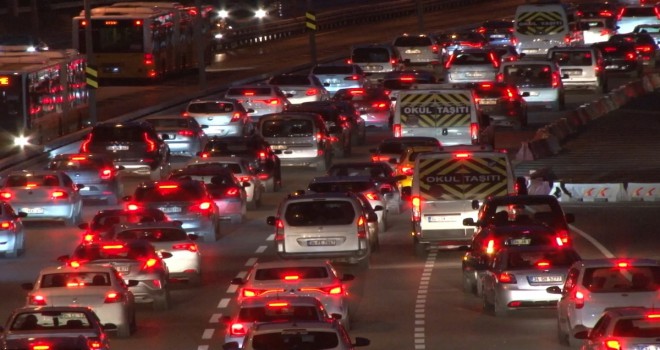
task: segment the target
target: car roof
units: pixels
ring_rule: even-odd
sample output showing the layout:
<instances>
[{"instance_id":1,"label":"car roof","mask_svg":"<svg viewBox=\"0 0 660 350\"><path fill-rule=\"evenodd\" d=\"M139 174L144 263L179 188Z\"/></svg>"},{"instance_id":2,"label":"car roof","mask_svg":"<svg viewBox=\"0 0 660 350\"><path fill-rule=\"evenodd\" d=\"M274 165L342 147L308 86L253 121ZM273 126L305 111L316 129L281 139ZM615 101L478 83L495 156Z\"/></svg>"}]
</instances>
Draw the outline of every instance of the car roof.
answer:
<instances>
[{"instance_id":1,"label":"car roof","mask_svg":"<svg viewBox=\"0 0 660 350\"><path fill-rule=\"evenodd\" d=\"M211 157L197 159L195 163L187 164L191 166L196 166L205 164L222 163L232 163L241 164L244 162L249 162L249 158L244 157L228 156L209 156Z\"/></svg>"},{"instance_id":2,"label":"car roof","mask_svg":"<svg viewBox=\"0 0 660 350\"><path fill-rule=\"evenodd\" d=\"M68 273L71 272L105 272L112 273L112 267L104 265L82 264L78 267L74 267L62 265L58 266L51 266L43 268L40 272L40 274Z\"/></svg>"},{"instance_id":3,"label":"car roof","mask_svg":"<svg viewBox=\"0 0 660 350\"><path fill-rule=\"evenodd\" d=\"M316 267L326 267L331 264L328 260L320 259L302 259L300 260L287 260L262 262L258 262L253 265L254 268L264 269L265 268L285 268L289 267L293 268L300 267L309 267L307 266Z\"/></svg>"},{"instance_id":4,"label":"car roof","mask_svg":"<svg viewBox=\"0 0 660 350\"><path fill-rule=\"evenodd\" d=\"M311 183L323 183L344 182L371 182L373 177L367 176L344 176L328 175L326 176L319 176L312 179Z\"/></svg>"},{"instance_id":5,"label":"car roof","mask_svg":"<svg viewBox=\"0 0 660 350\"><path fill-rule=\"evenodd\" d=\"M239 104L238 100L231 98L219 98L215 99L209 98L205 98L207 99L196 99L189 102L189 104L198 103L206 103L211 102L218 103L229 102L227 103ZM181 118L180 115L179 118Z\"/></svg>"},{"instance_id":6,"label":"car roof","mask_svg":"<svg viewBox=\"0 0 660 350\"><path fill-rule=\"evenodd\" d=\"M510 203L517 204L534 203L532 204L541 203L547 203L549 202L554 203L558 203L557 198L551 195L506 195L502 196L496 196L488 197L487 200L488 203Z\"/></svg>"},{"instance_id":7,"label":"car roof","mask_svg":"<svg viewBox=\"0 0 660 350\"><path fill-rule=\"evenodd\" d=\"M64 172L59 170L16 170L9 172L5 177L9 176L26 175L38 176L47 175L54 175L58 176L64 174Z\"/></svg>"},{"instance_id":8,"label":"car roof","mask_svg":"<svg viewBox=\"0 0 660 350\"><path fill-rule=\"evenodd\" d=\"M333 163L330 168L333 169L333 168L350 167L384 167L390 168L389 164L385 162L371 162L365 161L363 162L351 162L337 163Z\"/></svg>"},{"instance_id":9,"label":"car roof","mask_svg":"<svg viewBox=\"0 0 660 350\"><path fill-rule=\"evenodd\" d=\"M151 213L164 214L160 209L154 208L145 207L141 207L136 210L116 209L107 209L99 210L94 216L107 216L128 215L133 215L145 213Z\"/></svg>"}]
</instances>

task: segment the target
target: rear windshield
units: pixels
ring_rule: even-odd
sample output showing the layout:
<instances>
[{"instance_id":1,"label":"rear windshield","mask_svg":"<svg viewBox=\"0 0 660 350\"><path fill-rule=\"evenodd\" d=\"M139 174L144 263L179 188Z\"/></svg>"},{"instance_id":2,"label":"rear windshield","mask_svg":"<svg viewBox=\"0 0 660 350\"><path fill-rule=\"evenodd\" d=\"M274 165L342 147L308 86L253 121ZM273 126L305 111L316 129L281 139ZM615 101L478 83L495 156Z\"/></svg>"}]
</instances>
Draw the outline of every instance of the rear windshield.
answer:
<instances>
[{"instance_id":1,"label":"rear windshield","mask_svg":"<svg viewBox=\"0 0 660 350\"><path fill-rule=\"evenodd\" d=\"M395 40L394 45L400 47L426 46L432 46L432 41L429 37L407 36L403 37L399 37Z\"/></svg>"},{"instance_id":2,"label":"rear windshield","mask_svg":"<svg viewBox=\"0 0 660 350\"><path fill-rule=\"evenodd\" d=\"M660 280L660 267L656 266L636 266L627 268L611 267L606 267L590 268L586 269L582 283L589 291L596 293L607 293L634 292L657 291Z\"/></svg>"},{"instance_id":3,"label":"rear windshield","mask_svg":"<svg viewBox=\"0 0 660 350\"><path fill-rule=\"evenodd\" d=\"M591 66L593 61L592 52L588 50L580 51L573 51L557 51L553 52L551 57L553 61L557 62L561 66Z\"/></svg>"},{"instance_id":4,"label":"rear windshield","mask_svg":"<svg viewBox=\"0 0 660 350\"><path fill-rule=\"evenodd\" d=\"M93 321L89 319L86 313L74 311L32 311L18 314L14 319L10 327L11 330L26 331L39 330L43 333L53 331L72 333L79 329L89 329L93 328ZM36 346L32 348L38 348Z\"/></svg>"},{"instance_id":5,"label":"rear windshield","mask_svg":"<svg viewBox=\"0 0 660 350\"><path fill-rule=\"evenodd\" d=\"M92 142L114 142L118 141L131 142L144 142L145 136L144 137L145 130L139 127L126 127L102 126L93 129Z\"/></svg>"},{"instance_id":6,"label":"rear windshield","mask_svg":"<svg viewBox=\"0 0 660 350\"><path fill-rule=\"evenodd\" d=\"M624 9L622 17L656 17L655 10L656 9L652 6L648 7L629 7Z\"/></svg>"},{"instance_id":7,"label":"rear windshield","mask_svg":"<svg viewBox=\"0 0 660 350\"><path fill-rule=\"evenodd\" d=\"M186 232L180 229L170 228L151 228L147 229L134 229L122 231L116 234L116 239L121 240L144 239L151 242L170 242L187 240L187 236Z\"/></svg>"},{"instance_id":8,"label":"rear windshield","mask_svg":"<svg viewBox=\"0 0 660 350\"><path fill-rule=\"evenodd\" d=\"M352 61L356 63L365 63L376 62L385 63L389 62L391 58L388 50L384 48L355 48L352 53Z\"/></svg>"},{"instance_id":9,"label":"rear windshield","mask_svg":"<svg viewBox=\"0 0 660 350\"><path fill-rule=\"evenodd\" d=\"M78 158L74 157L69 159L63 159L51 161L48 168L52 170L97 170L105 166L111 166L110 162L102 159L96 158L90 158L84 157Z\"/></svg>"},{"instance_id":10,"label":"rear windshield","mask_svg":"<svg viewBox=\"0 0 660 350\"><path fill-rule=\"evenodd\" d=\"M276 280L285 280L285 278L292 276L298 280L315 279L324 279L330 276L327 268L323 266L305 266L301 267L260 268L255 271L255 280L259 281Z\"/></svg>"},{"instance_id":11,"label":"rear windshield","mask_svg":"<svg viewBox=\"0 0 660 350\"><path fill-rule=\"evenodd\" d=\"M330 200L312 201L294 202L287 205L285 212L284 219L289 226L299 227L310 226L341 225L348 225L353 223L356 214L353 205L350 201L340 200L336 201Z\"/></svg>"},{"instance_id":12,"label":"rear windshield","mask_svg":"<svg viewBox=\"0 0 660 350\"><path fill-rule=\"evenodd\" d=\"M245 307L240 309L238 317L240 322L270 322L291 320L310 321L321 321L322 319L316 307L307 305L291 305L285 302L271 304L274 306L250 307Z\"/></svg>"},{"instance_id":13,"label":"rear windshield","mask_svg":"<svg viewBox=\"0 0 660 350\"><path fill-rule=\"evenodd\" d=\"M237 96L270 96L272 93L271 88L267 87L263 88L254 87L252 88L232 88L228 89L226 95Z\"/></svg>"},{"instance_id":14,"label":"rear windshield","mask_svg":"<svg viewBox=\"0 0 660 350\"><path fill-rule=\"evenodd\" d=\"M335 349L339 344L338 333L325 331L310 331L303 329L293 329L275 332L259 334L255 335L252 339L252 349L257 350L273 350L296 349L312 349L316 350L331 349Z\"/></svg>"},{"instance_id":15,"label":"rear windshield","mask_svg":"<svg viewBox=\"0 0 660 350\"><path fill-rule=\"evenodd\" d=\"M106 244L92 245L82 245L77 248L74 253L74 258L85 260L105 260L130 259L132 260L149 258L152 254L154 248L149 249L150 246L142 245L128 246L114 242L111 242Z\"/></svg>"},{"instance_id":16,"label":"rear windshield","mask_svg":"<svg viewBox=\"0 0 660 350\"><path fill-rule=\"evenodd\" d=\"M374 186L372 182L364 181L347 181L343 182L323 182L313 183L309 185L309 190L320 193L333 192L352 192L356 193L366 191L373 188Z\"/></svg>"},{"instance_id":17,"label":"rear windshield","mask_svg":"<svg viewBox=\"0 0 660 350\"><path fill-rule=\"evenodd\" d=\"M300 75L284 75L278 76L272 78L268 83L275 85L311 85L309 77Z\"/></svg>"},{"instance_id":18,"label":"rear windshield","mask_svg":"<svg viewBox=\"0 0 660 350\"><path fill-rule=\"evenodd\" d=\"M317 66L319 67L314 67L313 72L313 74L317 75L332 74L352 74L353 72L353 67L349 66Z\"/></svg>"},{"instance_id":19,"label":"rear windshield","mask_svg":"<svg viewBox=\"0 0 660 350\"><path fill-rule=\"evenodd\" d=\"M233 103L213 102L196 102L198 103L193 103L188 106L188 112L193 113L228 113L234 111Z\"/></svg>"},{"instance_id":20,"label":"rear windshield","mask_svg":"<svg viewBox=\"0 0 660 350\"><path fill-rule=\"evenodd\" d=\"M504 69L504 78L506 82L516 85L545 85L550 86L552 79L552 71L550 65L534 64L515 64L517 65L506 66Z\"/></svg>"},{"instance_id":21,"label":"rear windshield","mask_svg":"<svg viewBox=\"0 0 660 350\"><path fill-rule=\"evenodd\" d=\"M203 187L190 184L180 184L173 188L156 185L152 187L138 187L135 192L135 200L142 202L153 202L176 201L192 201L202 199L204 195Z\"/></svg>"},{"instance_id":22,"label":"rear windshield","mask_svg":"<svg viewBox=\"0 0 660 350\"><path fill-rule=\"evenodd\" d=\"M660 337L660 319L654 318L640 317L642 318L631 318L619 319L615 325L612 336L616 337L637 338L656 338Z\"/></svg>"},{"instance_id":23,"label":"rear windshield","mask_svg":"<svg viewBox=\"0 0 660 350\"><path fill-rule=\"evenodd\" d=\"M30 176L22 175L11 175L6 179L5 187L42 187L61 186L60 181L58 176L52 175L34 175Z\"/></svg>"},{"instance_id":24,"label":"rear windshield","mask_svg":"<svg viewBox=\"0 0 660 350\"><path fill-rule=\"evenodd\" d=\"M40 288L74 287L95 286L111 286L111 281L109 273L101 272L72 272L70 273L62 273L46 274L42 276L40 283Z\"/></svg>"},{"instance_id":25,"label":"rear windshield","mask_svg":"<svg viewBox=\"0 0 660 350\"><path fill-rule=\"evenodd\" d=\"M492 64L488 53L459 53L455 54L454 60L452 60L451 65L457 65L455 66L466 65Z\"/></svg>"},{"instance_id":26,"label":"rear windshield","mask_svg":"<svg viewBox=\"0 0 660 350\"><path fill-rule=\"evenodd\" d=\"M95 231L110 230L114 225L124 223L134 223L157 222L166 221L165 214L159 211L155 211L153 212L146 212L142 213L138 212L134 212L118 214L100 215L95 216L91 224L91 230Z\"/></svg>"},{"instance_id":27,"label":"rear windshield","mask_svg":"<svg viewBox=\"0 0 660 350\"><path fill-rule=\"evenodd\" d=\"M529 269L542 266L545 266L549 268L558 267L565 267L567 268L580 259L578 255L573 250L567 249L560 249L556 250L524 251L509 251L507 259L507 269Z\"/></svg>"},{"instance_id":28,"label":"rear windshield","mask_svg":"<svg viewBox=\"0 0 660 350\"><path fill-rule=\"evenodd\" d=\"M309 137L313 136L314 130L314 124L312 120L308 119L279 119L277 120L267 120L263 122L261 133L263 137Z\"/></svg>"}]
</instances>

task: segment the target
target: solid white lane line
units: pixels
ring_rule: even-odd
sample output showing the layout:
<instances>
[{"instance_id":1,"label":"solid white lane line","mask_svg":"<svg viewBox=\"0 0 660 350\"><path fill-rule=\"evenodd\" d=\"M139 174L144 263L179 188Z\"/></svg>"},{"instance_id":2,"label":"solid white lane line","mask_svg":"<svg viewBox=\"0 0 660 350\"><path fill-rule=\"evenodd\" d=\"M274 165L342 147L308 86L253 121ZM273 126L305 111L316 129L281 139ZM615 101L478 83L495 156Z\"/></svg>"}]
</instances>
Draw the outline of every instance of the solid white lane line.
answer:
<instances>
[{"instance_id":1,"label":"solid white lane line","mask_svg":"<svg viewBox=\"0 0 660 350\"><path fill-rule=\"evenodd\" d=\"M202 339L207 340L212 338L214 333L214 329L205 329L202 335Z\"/></svg>"},{"instance_id":2,"label":"solid white lane line","mask_svg":"<svg viewBox=\"0 0 660 350\"><path fill-rule=\"evenodd\" d=\"M260 246L256 249L255 253L260 254L264 252L267 248L267 246L263 245L265 246Z\"/></svg>"},{"instance_id":3,"label":"solid white lane line","mask_svg":"<svg viewBox=\"0 0 660 350\"><path fill-rule=\"evenodd\" d=\"M249 258L245 264L244 266L252 266L256 263L258 259L253 257L254 258Z\"/></svg>"},{"instance_id":4,"label":"solid white lane line","mask_svg":"<svg viewBox=\"0 0 660 350\"><path fill-rule=\"evenodd\" d=\"M222 318L223 314L221 313L215 313L217 314L212 314L211 319L210 317L209 323L220 323L220 319Z\"/></svg>"},{"instance_id":5,"label":"solid white lane line","mask_svg":"<svg viewBox=\"0 0 660 350\"><path fill-rule=\"evenodd\" d=\"M207 350L209 349L209 345L199 345L197 349L198 350Z\"/></svg>"},{"instance_id":6,"label":"solid white lane line","mask_svg":"<svg viewBox=\"0 0 660 350\"><path fill-rule=\"evenodd\" d=\"M221 299L217 307L218 308L226 308L228 305L230 301L230 299L228 298L224 298L222 299Z\"/></svg>"},{"instance_id":7,"label":"solid white lane line","mask_svg":"<svg viewBox=\"0 0 660 350\"><path fill-rule=\"evenodd\" d=\"M593 237L585 232L572 225L569 226L571 230L577 232L577 233L588 241L598 249L604 256L608 258L611 258L616 257L612 253Z\"/></svg>"}]
</instances>

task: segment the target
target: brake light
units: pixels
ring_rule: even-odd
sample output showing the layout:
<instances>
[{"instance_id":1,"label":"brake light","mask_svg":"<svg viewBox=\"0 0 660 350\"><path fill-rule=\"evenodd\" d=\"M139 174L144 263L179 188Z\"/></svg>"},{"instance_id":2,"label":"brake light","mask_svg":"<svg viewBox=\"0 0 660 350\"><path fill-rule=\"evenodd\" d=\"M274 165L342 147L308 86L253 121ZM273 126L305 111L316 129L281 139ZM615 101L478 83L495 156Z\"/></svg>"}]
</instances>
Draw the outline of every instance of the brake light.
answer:
<instances>
[{"instance_id":1,"label":"brake light","mask_svg":"<svg viewBox=\"0 0 660 350\"><path fill-rule=\"evenodd\" d=\"M487 255L488 254L491 255L495 253L495 240L491 239L487 243L485 251Z\"/></svg>"},{"instance_id":2,"label":"brake light","mask_svg":"<svg viewBox=\"0 0 660 350\"><path fill-rule=\"evenodd\" d=\"M123 249L124 247L124 245L122 244L107 244L109 245L104 245L103 244L102 249L107 250L112 250Z\"/></svg>"},{"instance_id":3,"label":"brake light","mask_svg":"<svg viewBox=\"0 0 660 350\"><path fill-rule=\"evenodd\" d=\"M50 345L41 344L39 345L33 345L31 346L31 350L49 350L51 349Z\"/></svg>"},{"instance_id":4,"label":"brake light","mask_svg":"<svg viewBox=\"0 0 660 350\"><path fill-rule=\"evenodd\" d=\"M398 60L396 59L391 59L390 61L391 62L389 63L393 65L398 63Z\"/></svg>"},{"instance_id":5,"label":"brake light","mask_svg":"<svg viewBox=\"0 0 660 350\"><path fill-rule=\"evenodd\" d=\"M450 68L452 63L455 58L455 55L452 54L449 58L445 64L445 69L449 69Z\"/></svg>"},{"instance_id":6,"label":"brake light","mask_svg":"<svg viewBox=\"0 0 660 350\"><path fill-rule=\"evenodd\" d=\"M489 57L492 63L494 68L499 68L500 63L499 59L495 56L494 52L490 52L489 55Z\"/></svg>"},{"instance_id":7,"label":"brake light","mask_svg":"<svg viewBox=\"0 0 660 350\"><path fill-rule=\"evenodd\" d=\"M612 32L608 29L604 29L600 31L600 35L602 36L606 36L612 34Z\"/></svg>"},{"instance_id":8,"label":"brake light","mask_svg":"<svg viewBox=\"0 0 660 350\"><path fill-rule=\"evenodd\" d=\"M352 62L352 59L348 58L350 59L346 59L346 63L348 64L352 64L353 60Z\"/></svg>"},{"instance_id":9,"label":"brake light","mask_svg":"<svg viewBox=\"0 0 660 350\"><path fill-rule=\"evenodd\" d=\"M47 305L46 298L42 295L30 295L29 298L28 304L33 305L40 306Z\"/></svg>"},{"instance_id":10,"label":"brake light","mask_svg":"<svg viewBox=\"0 0 660 350\"><path fill-rule=\"evenodd\" d=\"M512 274L505 272L501 273L497 276L497 278L498 282L501 283L509 284L513 284L517 283L516 277Z\"/></svg>"},{"instance_id":11,"label":"brake light","mask_svg":"<svg viewBox=\"0 0 660 350\"><path fill-rule=\"evenodd\" d=\"M2 198L4 200L8 200L12 198L13 197L12 193L6 192L0 192L0 198Z\"/></svg>"},{"instance_id":12,"label":"brake light","mask_svg":"<svg viewBox=\"0 0 660 350\"><path fill-rule=\"evenodd\" d=\"M276 227L274 241L279 242L283 242L284 240L284 225L282 220L277 218L275 226Z\"/></svg>"},{"instance_id":13,"label":"brake light","mask_svg":"<svg viewBox=\"0 0 660 350\"><path fill-rule=\"evenodd\" d=\"M565 244L564 243L562 239L562 237L558 236L556 237L555 238L555 239L557 246L561 247Z\"/></svg>"},{"instance_id":14,"label":"brake light","mask_svg":"<svg viewBox=\"0 0 660 350\"><path fill-rule=\"evenodd\" d=\"M404 166L400 168L400 171L402 175L411 176L413 175L413 168L408 166Z\"/></svg>"},{"instance_id":15,"label":"brake light","mask_svg":"<svg viewBox=\"0 0 660 350\"><path fill-rule=\"evenodd\" d=\"M618 262L617 265L618 268L627 268L629 267L629 263L627 262Z\"/></svg>"},{"instance_id":16,"label":"brake light","mask_svg":"<svg viewBox=\"0 0 660 350\"><path fill-rule=\"evenodd\" d=\"M605 349L610 350L619 350L621 349L621 345L619 341L614 339L607 339L604 341Z\"/></svg>"},{"instance_id":17,"label":"brake light","mask_svg":"<svg viewBox=\"0 0 660 350\"><path fill-rule=\"evenodd\" d=\"M149 53L145 53L144 56L144 62L143 60L144 65L153 65L154 63L154 58L153 54Z\"/></svg>"},{"instance_id":18,"label":"brake light","mask_svg":"<svg viewBox=\"0 0 660 350\"><path fill-rule=\"evenodd\" d=\"M568 45L569 44L571 43L571 36L570 34L566 34L564 37L564 43Z\"/></svg>"},{"instance_id":19,"label":"brake light","mask_svg":"<svg viewBox=\"0 0 660 350\"><path fill-rule=\"evenodd\" d=\"M73 268L79 268L81 265L81 261L76 260L72 260L68 262L67 265Z\"/></svg>"},{"instance_id":20,"label":"brake light","mask_svg":"<svg viewBox=\"0 0 660 350\"><path fill-rule=\"evenodd\" d=\"M385 155L372 155L371 158L372 162L386 162L389 160L389 156Z\"/></svg>"},{"instance_id":21,"label":"brake light","mask_svg":"<svg viewBox=\"0 0 660 350\"><path fill-rule=\"evenodd\" d=\"M266 294L275 293L279 293L284 292L284 289L271 289L267 290L257 289L243 289L242 292L242 296L247 298L252 297L260 296Z\"/></svg>"},{"instance_id":22,"label":"brake light","mask_svg":"<svg viewBox=\"0 0 660 350\"><path fill-rule=\"evenodd\" d=\"M54 199L67 199L68 197L68 193L63 191L53 191L51 194L51 198Z\"/></svg>"},{"instance_id":23,"label":"brake light","mask_svg":"<svg viewBox=\"0 0 660 350\"><path fill-rule=\"evenodd\" d=\"M90 152L89 151L89 145L92 139L92 135L90 132L87 137L81 144L80 151L84 153Z\"/></svg>"},{"instance_id":24,"label":"brake light","mask_svg":"<svg viewBox=\"0 0 660 350\"><path fill-rule=\"evenodd\" d=\"M191 137L195 135L195 133L191 130L179 130L177 134L186 137Z\"/></svg>"},{"instance_id":25,"label":"brake light","mask_svg":"<svg viewBox=\"0 0 660 350\"><path fill-rule=\"evenodd\" d=\"M305 95L308 96L314 96L319 94L319 89L315 88L310 88L306 90Z\"/></svg>"},{"instance_id":26,"label":"brake light","mask_svg":"<svg viewBox=\"0 0 660 350\"><path fill-rule=\"evenodd\" d=\"M114 173L112 168L102 168L100 171L100 178L103 180L109 180L113 178Z\"/></svg>"},{"instance_id":27,"label":"brake light","mask_svg":"<svg viewBox=\"0 0 660 350\"><path fill-rule=\"evenodd\" d=\"M393 124L393 131L394 137L402 137L402 135L401 124Z\"/></svg>"},{"instance_id":28,"label":"brake light","mask_svg":"<svg viewBox=\"0 0 660 350\"><path fill-rule=\"evenodd\" d=\"M90 242L94 241L95 235L93 234L85 234L83 237L83 241L86 242Z\"/></svg>"},{"instance_id":29,"label":"brake light","mask_svg":"<svg viewBox=\"0 0 660 350\"><path fill-rule=\"evenodd\" d=\"M357 235L359 239L365 239L367 238L366 221L364 217L362 216L358 217L357 226L358 231Z\"/></svg>"},{"instance_id":30,"label":"brake light","mask_svg":"<svg viewBox=\"0 0 660 350\"><path fill-rule=\"evenodd\" d=\"M178 185L174 184L160 184L162 185L158 185L158 189L161 190L166 190L177 189L178 187Z\"/></svg>"},{"instance_id":31,"label":"brake light","mask_svg":"<svg viewBox=\"0 0 660 350\"><path fill-rule=\"evenodd\" d=\"M471 123L470 126L470 134L472 141L473 144L476 144L478 142L479 136L479 127L478 123Z\"/></svg>"},{"instance_id":32,"label":"brake light","mask_svg":"<svg viewBox=\"0 0 660 350\"><path fill-rule=\"evenodd\" d=\"M347 77L343 80L351 80L356 81L360 79L360 76L358 75L352 75L349 77Z\"/></svg>"},{"instance_id":33,"label":"brake light","mask_svg":"<svg viewBox=\"0 0 660 350\"><path fill-rule=\"evenodd\" d=\"M536 263L536 266L540 268L549 268L551 264L547 261L540 261Z\"/></svg>"},{"instance_id":34,"label":"brake light","mask_svg":"<svg viewBox=\"0 0 660 350\"><path fill-rule=\"evenodd\" d=\"M122 293L112 292L108 292L106 295L104 302L105 303L114 303L121 302L124 300L124 296Z\"/></svg>"},{"instance_id":35,"label":"brake light","mask_svg":"<svg viewBox=\"0 0 660 350\"><path fill-rule=\"evenodd\" d=\"M552 80L551 84L552 88L557 88L559 87L561 83L561 79L558 72L554 72L552 75Z\"/></svg>"},{"instance_id":36,"label":"brake light","mask_svg":"<svg viewBox=\"0 0 660 350\"><path fill-rule=\"evenodd\" d=\"M576 291L574 294L575 308L578 309L582 309L584 306L584 301L585 297L583 293L580 291Z\"/></svg>"},{"instance_id":37,"label":"brake light","mask_svg":"<svg viewBox=\"0 0 660 350\"><path fill-rule=\"evenodd\" d=\"M282 278L287 281L298 280L300 279L300 276L298 275L286 275Z\"/></svg>"},{"instance_id":38,"label":"brake light","mask_svg":"<svg viewBox=\"0 0 660 350\"><path fill-rule=\"evenodd\" d=\"M173 250L186 250L192 252L197 252L198 250L198 248L196 244L191 242L186 243L174 244L172 247Z\"/></svg>"},{"instance_id":39,"label":"brake light","mask_svg":"<svg viewBox=\"0 0 660 350\"><path fill-rule=\"evenodd\" d=\"M377 110L385 110L388 108L388 104L384 102L374 102L371 107Z\"/></svg>"},{"instance_id":40,"label":"brake light","mask_svg":"<svg viewBox=\"0 0 660 350\"><path fill-rule=\"evenodd\" d=\"M225 193L226 196L229 197L239 197L240 192L238 188L232 187L233 188L228 188Z\"/></svg>"},{"instance_id":41,"label":"brake light","mask_svg":"<svg viewBox=\"0 0 660 350\"><path fill-rule=\"evenodd\" d=\"M496 81L499 82L504 82L504 77L503 73L497 73L496 76Z\"/></svg>"},{"instance_id":42,"label":"brake light","mask_svg":"<svg viewBox=\"0 0 660 350\"><path fill-rule=\"evenodd\" d=\"M436 54L439 53L439 46L437 45L432 45L431 47L432 53Z\"/></svg>"},{"instance_id":43,"label":"brake light","mask_svg":"<svg viewBox=\"0 0 660 350\"><path fill-rule=\"evenodd\" d=\"M182 114L182 117L186 118L184 117L190 117L190 115L187 111L183 111L185 112L182 112L181 116Z\"/></svg>"},{"instance_id":44,"label":"brake light","mask_svg":"<svg viewBox=\"0 0 660 350\"><path fill-rule=\"evenodd\" d=\"M481 34L484 34L486 32L486 28L485 27L481 27L477 29L477 32Z\"/></svg>"},{"instance_id":45,"label":"brake light","mask_svg":"<svg viewBox=\"0 0 660 350\"><path fill-rule=\"evenodd\" d=\"M479 84L480 88L488 90L492 88L493 86L493 84L492 83L484 82Z\"/></svg>"},{"instance_id":46,"label":"brake light","mask_svg":"<svg viewBox=\"0 0 660 350\"><path fill-rule=\"evenodd\" d=\"M154 258L148 258L150 259L146 259L143 266L142 265L142 270L148 270L156 266L158 262L158 260Z\"/></svg>"},{"instance_id":47,"label":"brake light","mask_svg":"<svg viewBox=\"0 0 660 350\"><path fill-rule=\"evenodd\" d=\"M271 100L266 100L266 104L271 105L278 105L280 104L280 100L278 99L269 99Z\"/></svg>"},{"instance_id":48,"label":"brake light","mask_svg":"<svg viewBox=\"0 0 660 350\"><path fill-rule=\"evenodd\" d=\"M362 95L364 94L364 90L362 89L352 89L351 91L350 89L350 94L353 95Z\"/></svg>"},{"instance_id":49,"label":"brake light","mask_svg":"<svg viewBox=\"0 0 660 350\"><path fill-rule=\"evenodd\" d=\"M418 196L414 196L411 198L412 210L412 220L415 222L419 222L421 219L421 198Z\"/></svg>"},{"instance_id":50,"label":"brake light","mask_svg":"<svg viewBox=\"0 0 660 350\"><path fill-rule=\"evenodd\" d=\"M126 209L129 211L135 211L139 210L140 207L137 204L133 203L129 203L128 205L127 203Z\"/></svg>"},{"instance_id":51,"label":"brake light","mask_svg":"<svg viewBox=\"0 0 660 350\"><path fill-rule=\"evenodd\" d=\"M401 76L400 79L401 82L405 82L410 83L414 82L415 78L411 76Z\"/></svg>"},{"instance_id":52,"label":"brake light","mask_svg":"<svg viewBox=\"0 0 660 350\"><path fill-rule=\"evenodd\" d=\"M150 138L146 131L143 135L145 141L147 145L147 147L146 151L148 152L152 152L156 151L156 142Z\"/></svg>"},{"instance_id":53,"label":"brake light","mask_svg":"<svg viewBox=\"0 0 660 350\"><path fill-rule=\"evenodd\" d=\"M244 336L246 333L246 328L243 324L239 323L233 323L230 327L230 331L231 335L236 336Z\"/></svg>"},{"instance_id":54,"label":"brake light","mask_svg":"<svg viewBox=\"0 0 660 350\"><path fill-rule=\"evenodd\" d=\"M558 245L562 246L563 245L568 245L569 243L569 234L567 230L563 229L560 229L557 234L558 238L561 242L561 244L558 243Z\"/></svg>"},{"instance_id":55,"label":"brake light","mask_svg":"<svg viewBox=\"0 0 660 350\"><path fill-rule=\"evenodd\" d=\"M660 314L654 313L656 314L648 314L647 313L646 318L651 319L660 319Z\"/></svg>"},{"instance_id":56,"label":"brake light","mask_svg":"<svg viewBox=\"0 0 660 350\"><path fill-rule=\"evenodd\" d=\"M367 199L372 200L379 200L379 195L376 193L374 193L370 192L365 195Z\"/></svg>"},{"instance_id":57,"label":"brake light","mask_svg":"<svg viewBox=\"0 0 660 350\"><path fill-rule=\"evenodd\" d=\"M625 7L622 7L619 11L617 15L617 21L621 20L621 19L623 16L625 11Z\"/></svg>"},{"instance_id":58,"label":"brake light","mask_svg":"<svg viewBox=\"0 0 660 350\"><path fill-rule=\"evenodd\" d=\"M13 221L4 221L0 222L0 229L5 230L11 230L15 229L15 225Z\"/></svg>"},{"instance_id":59,"label":"brake light","mask_svg":"<svg viewBox=\"0 0 660 350\"><path fill-rule=\"evenodd\" d=\"M92 339L88 339L88 345L90 349L99 349L102 347L102 343L98 340Z\"/></svg>"},{"instance_id":60,"label":"brake light","mask_svg":"<svg viewBox=\"0 0 660 350\"><path fill-rule=\"evenodd\" d=\"M317 288L300 288L301 293L302 292L321 292L326 294L335 295L339 295L344 293L344 289L342 285L338 285L336 286L325 287Z\"/></svg>"},{"instance_id":61,"label":"brake light","mask_svg":"<svg viewBox=\"0 0 660 350\"><path fill-rule=\"evenodd\" d=\"M632 61L636 60L637 56L636 53L632 52L628 52L627 54L626 52L625 59L631 61Z\"/></svg>"}]
</instances>

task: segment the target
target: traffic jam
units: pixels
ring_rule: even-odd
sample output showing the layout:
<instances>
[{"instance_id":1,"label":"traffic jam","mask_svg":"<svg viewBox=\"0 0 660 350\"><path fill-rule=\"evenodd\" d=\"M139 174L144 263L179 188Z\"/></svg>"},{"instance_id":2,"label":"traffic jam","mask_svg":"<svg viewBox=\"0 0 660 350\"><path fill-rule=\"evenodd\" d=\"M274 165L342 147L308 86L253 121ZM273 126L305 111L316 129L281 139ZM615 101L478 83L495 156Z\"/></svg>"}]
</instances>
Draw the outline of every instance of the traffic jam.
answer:
<instances>
[{"instance_id":1,"label":"traffic jam","mask_svg":"<svg viewBox=\"0 0 660 350\"><path fill-rule=\"evenodd\" d=\"M0 250L6 263L26 261L37 232L75 230L75 242L52 258L40 257L37 276L21 276L17 286L25 303L13 310L3 310L8 319L0 329L0 350L38 350L138 348L130 344L154 332L154 319L179 313L186 320L185 299L210 298L215 303L225 283L230 296L219 301L230 312L214 313L197 349L277 350L383 348L378 339L364 336L371 320L355 297L380 267L373 261L384 254L409 255L428 266L445 253L457 256L447 267L461 277L455 293L479 306L477 312L504 324L530 312L551 325L553 348L660 350L660 312L657 308L660 262L652 257L583 258L572 223L580 221L551 194L530 191L528 179L516 176L512 154L496 147L496 132L528 130L532 113L564 111L571 95L609 92L616 78L637 79L657 66L660 37L660 5L599 3L570 4L543 0L518 5L512 19L488 20L473 28L450 32L398 35L385 43L351 45L341 61L317 64L308 71L275 75L261 83L233 84L224 94L192 99L175 114L159 115L123 122L99 122L77 143L66 146L41 165L3 173L0 182ZM171 3L117 3L91 13L112 26L107 17L123 11L126 23L135 24L131 16L148 16L166 21ZM426 319L418 295L414 329L388 329L411 340L406 348L421 350L435 348L424 336L437 331ZM217 254L238 255L256 230L264 235L257 247L258 256L218 278ZM395 234L404 243L388 250L387 243ZM214 336L222 339L215 346L203 345Z\"/></svg>"}]
</instances>

